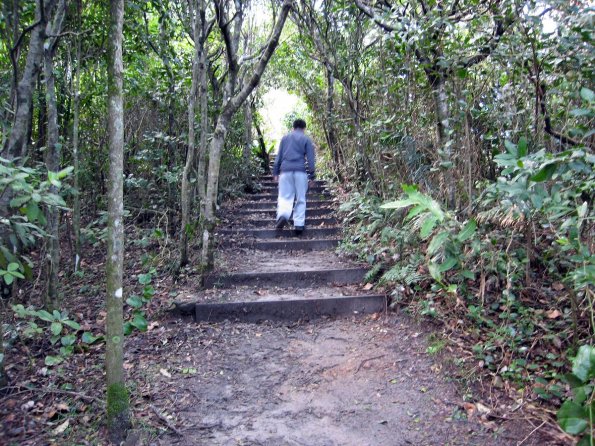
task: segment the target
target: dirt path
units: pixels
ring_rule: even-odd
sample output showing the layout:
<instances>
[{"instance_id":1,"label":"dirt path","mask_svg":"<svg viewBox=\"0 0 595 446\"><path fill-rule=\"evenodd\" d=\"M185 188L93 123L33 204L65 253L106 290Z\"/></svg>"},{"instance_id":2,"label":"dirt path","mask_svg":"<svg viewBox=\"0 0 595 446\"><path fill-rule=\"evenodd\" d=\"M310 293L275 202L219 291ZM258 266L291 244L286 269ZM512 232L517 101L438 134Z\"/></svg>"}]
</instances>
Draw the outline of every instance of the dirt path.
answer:
<instances>
[{"instance_id":1,"label":"dirt path","mask_svg":"<svg viewBox=\"0 0 595 446\"><path fill-rule=\"evenodd\" d=\"M392 313L354 314L341 318L325 317L309 321L248 324L232 320L242 318L236 310L227 322L195 324L175 319L149 333L154 339L131 348L129 368L142 368L146 380L154 390L152 403L168 430L156 443L162 445L305 445L309 446L418 445L489 445L544 444L535 436L528 435L534 427L513 422L498 425L481 413L473 403L464 403L454 383L448 381L441 363L427 354L427 333L405 316ZM237 286L222 279L211 282L224 287L200 291L182 286L177 290L182 302L198 302L197 306L243 304L249 313L255 301L287 304L314 297L326 299L339 295L360 296L366 293L357 279L347 284L327 283L283 288L283 275L292 271L308 271L358 266L336 256L332 249L313 251L316 247L291 238L291 231L278 235L289 243L284 251L272 252L239 246L244 236L234 236L232 246L221 250L218 257L218 273L227 278L236 274L278 273L278 282L269 278L265 285ZM236 222L240 232L251 224L249 210ZM262 209L253 211L253 218L262 218ZM246 202L241 209L251 209L255 203ZM234 230L234 224L227 221L226 230ZM308 239L316 238L316 230L311 230Z\"/></svg>"},{"instance_id":2,"label":"dirt path","mask_svg":"<svg viewBox=\"0 0 595 446\"><path fill-rule=\"evenodd\" d=\"M348 445L517 445L533 428L514 422L498 425L492 422L481 423L476 412L467 422L462 399L453 383L447 381L442 366L426 353L426 333L406 317L391 314L384 316L357 316L349 319L325 320L288 326L281 324L188 324L178 321L154 331L155 342L143 342L131 347L137 364L141 364L146 377L158 395L152 403L158 410L171 416L171 422L182 435L176 435L170 431L158 439L158 445L304 445L315 446ZM531 437L524 445L545 444L537 437Z\"/></svg>"}]
</instances>

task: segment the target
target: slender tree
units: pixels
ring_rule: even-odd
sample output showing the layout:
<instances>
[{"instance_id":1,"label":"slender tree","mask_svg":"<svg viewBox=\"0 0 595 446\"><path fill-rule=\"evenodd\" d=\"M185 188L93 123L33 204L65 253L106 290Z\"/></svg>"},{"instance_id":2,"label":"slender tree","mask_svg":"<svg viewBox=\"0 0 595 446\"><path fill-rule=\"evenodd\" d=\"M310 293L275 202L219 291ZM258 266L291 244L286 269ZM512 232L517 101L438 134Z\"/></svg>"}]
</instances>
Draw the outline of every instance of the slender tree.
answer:
<instances>
[{"instance_id":1,"label":"slender tree","mask_svg":"<svg viewBox=\"0 0 595 446\"><path fill-rule=\"evenodd\" d=\"M206 12L206 0L197 0L194 6L193 23L193 34L195 46L192 74L191 88L188 105L188 148L186 156L186 162L182 173L181 200L180 257L180 268L188 263L188 236L190 231L189 224L192 205L192 197L190 179L190 175L195 163L196 149L195 123L196 117L196 99L198 94L200 98L201 127L200 132L199 155L199 173L197 181L199 189L204 190L204 175L199 174L204 170L204 154L206 150L206 138L208 130L208 100L206 88L207 71L206 62L206 43L212 24L207 23Z\"/></svg>"},{"instance_id":2,"label":"slender tree","mask_svg":"<svg viewBox=\"0 0 595 446\"><path fill-rule=\"evenodd\" d=\"M67 6L66 0L59 0L56 12L51 22L48 23L46 33L48 37L44 47L44 74L46 90L47 118L47 144L45 155L48 175L56 174L61 168L61 144L59 139L58 108L56 94L54 66L54 58ZM48 241L48 252L45 264L47 284L45 298L45 308L56 308L59 304L59 286L60 248L59 226L60 218L60 209L54 206L48 206L46 210ZM49 192L58 194L58 187L53 183Z\"/></svg>"},{"instance_id":3,"label":"slender tree","mask_svg":"<svg viewBox=\"0 0 595 446\"><path fill-rule=\"evenodd\" d=\"M123 360L124 335L123 330L123 290L122 286L124 247L123 192L124 124L123 101L123 63L122 56L123 34L124 0L110 0L110 7L108 54L108 122L109 158L108 224L106 272L107 286L106 308L107 312L106 325L106 368L107 390L107 422L110 436L114 442L118 443L122 441L129 426L129 401L124 379Z\"/></svg>"},{"instance_id":4,"label":"slender tree","mask_svg":"<svg viewBox=\"0 0 595 446\"><path fill-rule=\"evenodd\" d=\"M222 151L229 126L233 117L253 90L257 87L269 61L279 43L279 39L292 4L292 0L284 0L279 13L271 35L265 45L256 65L244 86L236 93L236 86L239 72L242 66L242 61L249 60L249 56L240 60L238 56L238 50L244 15L244 5L240 0L235 1L235 11L231 15L228 1L216 0L215 5L217 24L223 38L228 70L225 83L222 107L217 119L209 150L209 161L204 220L202 235L202 257L201 261L203 269L208 269L212 267L213 257L213 234L219 181L220 165Z\"/></svg>"}]
</instances>

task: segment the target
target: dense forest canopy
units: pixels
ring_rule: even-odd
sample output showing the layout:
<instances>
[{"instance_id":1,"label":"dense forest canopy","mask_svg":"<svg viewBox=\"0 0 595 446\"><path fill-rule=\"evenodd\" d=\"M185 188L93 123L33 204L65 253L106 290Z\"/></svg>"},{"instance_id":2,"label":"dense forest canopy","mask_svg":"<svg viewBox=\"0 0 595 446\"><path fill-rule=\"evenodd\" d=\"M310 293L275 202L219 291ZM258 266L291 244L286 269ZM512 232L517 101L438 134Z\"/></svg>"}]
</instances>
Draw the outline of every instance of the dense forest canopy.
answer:
<instances>
[{"instance_id":1,"label":"dense forest canopy","mask_svg":"<svg viewBox=\"0 0 595 446\"><path fill-rule=\"evenodd\" d=\"M256 177L267 171L274 146L268 139L262 114L263 98L270 89L292 92L307 105L277 118L286 124L298 115L305 118L316 142L321 175L335 183L348 224L343 250L371 264L368 280L385 288L395 301L422 315L443 321L449 330L467 332L475 353L489 371L524 388L542 379L538 397L563 399L559 379L575 356L589 362L590 372L579 377L586 383L595 376L594 334L593 188L595 177L594 9L590 1L546 0L292 0L139 0L100 2L80 0L5 0L0 11L0 129L2 177L0 267L3 303L3 346L0 352L0 387L9 383L3 368L14 344L46 332L23 333L24 318L51 325L53 336L73 335L52 347L48 366L73 354L75 344L92 342L77 327L81 321L63 324L70 297L63 292L71 278L84 273L84 262L105 249L119 223L125 227L126 243L158 247L150 267L175 278L189 269L203 273L212 268L218 204L254 190ZM110 305L124 305L114 323L126 332L146 329L146 318L122 288L123 260L117 261L109 291L121 294ZM565 406L567 412L594 403L592 394ZM122 202L113 183L122 179ZM566 431L582 435L586 425ZM121 136L121 160L114 154ZM121 117L116 106L118 98L124 102ZM118 63L123 67L120 91ZM118 28L118 10L124 19Z\"/></svg>"}]
</instances>

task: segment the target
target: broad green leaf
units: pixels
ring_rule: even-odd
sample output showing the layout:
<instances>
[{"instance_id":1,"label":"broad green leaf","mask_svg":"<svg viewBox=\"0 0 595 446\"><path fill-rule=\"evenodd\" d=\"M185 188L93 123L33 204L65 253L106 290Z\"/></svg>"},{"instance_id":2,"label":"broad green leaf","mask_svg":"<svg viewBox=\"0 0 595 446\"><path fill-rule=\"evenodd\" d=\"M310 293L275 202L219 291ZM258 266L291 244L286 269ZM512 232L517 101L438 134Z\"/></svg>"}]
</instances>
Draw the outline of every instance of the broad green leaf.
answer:
<instances>
[{"instance_id":1,"label":"broad green leaf","mask_svg":"<svg viewBox=\"0 0 595 446\"><path fill-rule=\"evenodd\" d=\"M69 166L57 172L57 175L58 179L63 179L69 175L74 169L74 167L73 166Z\"/></svg>"},{"instance_id":2,"label":"broad green leaf","mask_svg":"<svg viewBox=\"0 0 595 446\"><path fill-rule=\"evenodd\" d=\"M26 277L23 274L17 271L11 271L10 274L12 276L20 279L24 279Z\"/></svg>"},{"instance_id":3,"label":"broad green leaf","mask_svg":"<svg viewBox=\"0 0 595 446\"><path fill-rule=\"evenodd\" d=\"M507 151L509 153L515 157L516 159L518 156L518 150L516 144L515 144L508 140L505 140L504 144Z\"/></svg>"},{"instance_id":4,"label":"broad green leaf","mask_svg":"<svg viewBox=\"0 0 595 446\"><path fill-rule=\"evenodd\" d=\"M36 203L35 201L30 201L27 206L26 210L26 214L29 221L32 222L36 221L40 213L40 211L39 207Z\"/></svg>"},{"instance_id":5,"label":"broad green leaf","mask_svg":"<svg viewBox=\"0 0 595 446\"><path fill-rule=\"evenodd\" d=\"M134 308L138 308L137 309L142 307L143 303L142 299L139 296L135 295L131 295L126 301L127 304Z\"/></svg>"},{"instance_id":6,"label":"broad green leaf","mask_svg":"<svg viewBox=\"0 0 595 446\"><path fill-rule=\"evenodd\" d=\"M586 101L591 102L595 101L595 93L590 89L586 87L582 87L584 88L581 88L580 93L581 97Z\"/></svg>"},{"instance_id":7,"label":"broad green leaf","mask_svg":"<svg viewBox=\"0 0 595 446\"><path fill-rule=\"evenodd\" d=\"M466 223L466 224L459 234L457 235L457 239L461 242L463 242L467 240L472 237L475 233L477 228L477 224L476 220L472 219Z\"/></svg>"},{"instance_id":8,"label":"broad green leaf","mask_svg":"<svg viewBox=\"0 0 595 446\"><path fill-rule=\"evenodd\" d=\"M9 274L4 274L3 277L4 280L7 285L11 285L12 284L14 280L14 276L12 274L8 273Z\"/></svg>"},{"instance_id":9,"label":"broad green leaf","mask_svg":"<svg viewBox=\"0 0 595 446\"><path fill-rule=\"evenodd\" d=\"M418 203L414 200L412 200L408 198L409 199L404 199L386 203L380 206L381 209L400 209L411 206Z\"/></svg>"},{"instance_id":10,"label":"broad green leaf","mask_svg":"<svg viewBox=\"0 0 595 446\"><path fill-rule=\"evenodd\" d=\"M472 271L468 270L464 270L460 272L461 276L467 279L471 280L475 280L475 275Z\"/></svg>"},{"instance_id":11,"label":"broad green leaf","mask_svg":"<svg viewBox=\"0 0 595 446\"><path fill-rule=\"evenodd\" d=\"M82 343L92 344L99 340L103 338L102 336L94 336L92 333L88 332L84 332L81 338Z\"/></svg>"},{"instance_id":12,"label":"broad green leaf","mask_svg":"<svg viewBox=\"0 0 595 446\"><path fill-rule=\"evenodd\" d=\"M430 242L427 249L427 253L430 255L434 255L440 248L442 248L449 236L449 231L443 231L434 236Z\"/></svg>"},{"instance_id":13,"label":"broad green leaf","mask_svg":"<svg viewBox=\"0 0 595 446\"><path fill-rule=\"evenodd\" d=\"M424 221L420 230L420 237L424 240L428 238L431 234L438 221L437 220L436 218L432 216L428 216Z\"/></svg>"},{"instance_id":14,"label":"broad green leaf","mask_svg":"<svg viewBox=\"0 0 595 446\"><path fill-rule=\"evenodd\" d=\"M19 264L17 263L13 262L8 264L7 269L9 272L13 272L18 270L19 268Z\"/></svg>"},{"instance_id":15,"label":"broad green leaf","mask_svg":"<svg viewBox=\"0 0 595 446\"><path fill-rule=\"evenodd\" d=\"M54 336L58 336L61 334L63 327L62 323L58 322L52 322L51 325L51 331Z\"/></svg>"},{"instance_id":16,"label":"broad green leaf","mask_svg":"<svg viewBox=\"0 0 595 446\"><path fill-rule=\"evenodd\" d=\"M138 280L140 284L146 285L150 283L152 279L151 274L141 274L138 276Z\"/></svg>"},{"instance_id":17,"label":"broad green leaf","mask_svg":"<svg viewBox=\"0 0 595 446\"><path fill-rule=\"evenodd\" d=\"M59 356L55 356L47 355L45 359L45 365L48 366L53 366L59 364L63 362L63 358Z\"/></svg>"},{"instance_id":18,"label":"broad green leaf","mask_svg":"<svg viewBox=\"0 0 595 446\"><path fill-rule=\"evenodd\" d=\"M75 330L80 330L80 324L75 321L67 319L62 321L64 324L70 327Z\"/></svg>"},{"instance_id":19,"label":"broad green leaf","mask_svg":"<svg viewBox=\"0 0 595 446\"><path fill-rule=\"evenodd\" d=\"M428 267L430 274L435 281L440 283L442 280L442 274L441 276L439 265L433 262L431 262L428 266Z\"/></svg>"},{"instance_id":20,"label":"broad green leaf","mask_svg":"<svg viewBox=\"0 0 595 446\"><path fill-rule=\"evenodd\" d=\"M595 348L587 345L582 345L579 349L577 354L573 361L573 365L572 370L573 374L584 382L586 382L595 377Z\"/></svg>"},{"instance_id":21,"label":"broad green leaf","mask_svg":"<svg viewBox=\"0 0 595 446\"><path fill-rule=\"evenodd\" d=\"M133 332L134 328L134 327L131 322L130 323L129 321L124 324L124 329L123 329L125 337L131 334Z\"/></svg>"},{"instance_id":22,"label":"broad green leaf","mask_svg":"<svg viewBox=\"0 0 595 446\"><path fill-rule=\"evenodd\" d=\"M565 432L573 435L577 435L583 432L587 426L587 414L585 409L581 406L572 401L566 400L562 405L557 414L557 419L559 424Z\"/></svg>"},{"instance_id":23,"label":"broad green leaf","mask_svg":"<svg viewBox=\"0 0 595 446\"><path fill-rule=\"evenodd\" d=\"M525 157L527 154L527 149L528 143L527 145L527 140L525 137L521 137L517 145L517 154L519 158Z\"/></svg>"},{"instance_id":24,"label":"broad green leaf","mask_svg":"<svg viewBox=\"0 0 595 446\"><path fill-rule=\"evenodd\" d=\"M73 345L76 341L76 337L74 334L71 334L64 336L61 338L61 342L64 347Z\"/></svg>"},{"instance_id":25,"label":"broad green leaf","mask_svg":"<svg viewBox=\"0 0 595 446\"><path fill-rule=\"evenodd\" d=\"M530 177L530 180L536 182L542 182L550 179L557 170L557 163L551 163L546 165L541 169L534 175Z\"/></svg>"},{"instance_id":26,"label":"broad green leaf","mask_svg":"<svg viewBox=\"0 0 595 446\"><path fill-rule=\"evenodd\" d=\"M10 207L17 208L28 202L31 198L31 196L19 196L21 197L16 197L10 200Z\"/></svg>"},{"instance_id":27,"label":"broad green leaf","mask_svg":"<svg viewBox=\"0 0 595 446\"><path fill-rule=\"evenodd\" d=\"M141 331L146 331L148 327L148 325L147 321L145 317L139 314L138 314L136 315L135 315L132 321L132 325Z\"/></svg>"},{"instance_id":28,"label":"broad green leaf","mask_svg":"<svg viewBox=\"0 0 595 446\"><path fill-rule=\"evenodd\" d=\"M453 268L457 263L456 259L452 257L448 257L443 263L439 265L439 271L442 273L446 272Z\"/></svg>"},{"instance_id":29,"label":"broad green leaf","mask_svg":"<svg viewBox=\"0 0 595 446\"><path fill-rule=\"evenodd\" d=\"M49 322L53 322L55 318L48 312L45 310L39 310L37 313L38 317L43 320Z\"/></svg>"}]
</instances>

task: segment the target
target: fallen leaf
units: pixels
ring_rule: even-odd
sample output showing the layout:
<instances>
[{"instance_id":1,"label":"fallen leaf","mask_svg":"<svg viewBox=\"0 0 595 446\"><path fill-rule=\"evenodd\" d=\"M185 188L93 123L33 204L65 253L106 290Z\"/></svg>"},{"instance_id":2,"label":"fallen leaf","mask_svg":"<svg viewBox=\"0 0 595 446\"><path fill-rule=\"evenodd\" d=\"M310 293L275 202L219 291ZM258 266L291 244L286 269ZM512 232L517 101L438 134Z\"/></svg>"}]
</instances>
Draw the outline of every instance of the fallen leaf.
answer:
<instances>
[{"instance_id":1,"label":"fallen leaf","mask_svg":"<svg viewBox=\"0 0 595 446\"><path fill-rule=\"evenodd\" d=\"M373 288L373 284L371 283L366 284L363 288L365 288L363 289L367 291Z\"/></svg>"},{"instance_id":2,"label":"fallen leaf","mask_svg":"<svg viewBox=\"0 0 595 446\"><path fill-rule=\"evenodd\" d=\"M55 429L52 432L53 435L58 435L63 433L69 426L69 419L66 420L66 421L61 424Z\"/></svg>"},{"instance_id":3,"label":"fallen leaf","mask_svg":"<svg viewBox=\"0 0 595 446\"><path fill-rule=\"evenodd\" d=\"M560 291L564 289L565 288L563 284L559 282L556 282L552 284L552 288L557 291Z\"/></svg>"},{"instance_id":4,"label":"fallen leaf","mask_svg":"<svg viewBox=\"0 0 595 446\"><path fill-rule=\"evenodd\" d=\"M466 412L468 417L471 417L475 411L476 408L474 404L472 403L466 402L462 404Z\"/></svg>"},{"instance_id":5,"label":"fallen leaf","mask_svg":"<svg viewBox=\"0 0 595 446\"><path fill-rule=\"evenodd\" d=\"M484 405L480 403L476 403L476 407L479 412L482 413L487 414L491 412L491 409Z\"/></svg>"},{"instance_id":6,"label":"fallen leaf","mask_svg":"<svg viewBox=\"0 0 595 446\"><path fill-rule=\"evenodd\" d=\"M546 313L546 314L549 319L555 319L561 316L561 313L557 310L552 310Z\"/></svg>"},{"instance_id":7,"label":"fallen leaf","mask_svg":"<svg viewBox=\"0 0 595 446\"><path fill-rule=\"evenodd\" d=\"M171 378L172 376L168 371L167 369L161 368L159 371L162 375L168 378Z\"/></svg>"}]
</instances>

